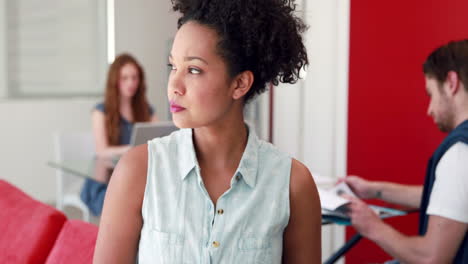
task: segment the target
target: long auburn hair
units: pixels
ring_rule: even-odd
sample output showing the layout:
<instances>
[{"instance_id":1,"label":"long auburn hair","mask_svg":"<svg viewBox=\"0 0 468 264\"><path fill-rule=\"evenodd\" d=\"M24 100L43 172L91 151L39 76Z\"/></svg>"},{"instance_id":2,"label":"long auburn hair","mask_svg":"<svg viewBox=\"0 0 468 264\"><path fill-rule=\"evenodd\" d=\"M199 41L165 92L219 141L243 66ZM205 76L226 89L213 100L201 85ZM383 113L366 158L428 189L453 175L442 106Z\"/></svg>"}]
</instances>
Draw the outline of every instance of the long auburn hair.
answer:
<instances>
[{"instance_id":1,"label":"long auburn hair","mask_svg":"<svg viewBox=\"0 0 468 264\"><path fill-rule=\"evenodd\" d=\"M139 85L135 94L132 98L132 111L134 120L128 120L134 122L145 122L149 121L151 117L150 115L149 104L146 98L146 88L144 72L141 66L134 57L125 53L116 57L114 61L109 68L106 86L105 99L104 103L105 107L105 126L109 145L119 145L121 116L120 111L120 93L119 84L120 74L122 67L128 64L133 64L138 69L139 75Z\"/></svg>"}]
</instances>

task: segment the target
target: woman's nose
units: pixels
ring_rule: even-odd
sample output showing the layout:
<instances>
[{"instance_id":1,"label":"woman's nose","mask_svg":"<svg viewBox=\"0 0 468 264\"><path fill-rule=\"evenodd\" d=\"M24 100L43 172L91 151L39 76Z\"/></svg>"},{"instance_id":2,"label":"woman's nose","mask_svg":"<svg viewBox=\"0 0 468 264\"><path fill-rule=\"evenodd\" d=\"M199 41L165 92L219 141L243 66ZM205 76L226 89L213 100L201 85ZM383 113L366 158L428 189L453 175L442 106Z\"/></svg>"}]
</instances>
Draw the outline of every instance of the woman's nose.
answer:
<instances>
[{"instance_id":1,"label":"woman's nose","mask_svg":"<svg viewBox=\"0 0 468 264\"><path fill-rule=\"evenodd\" d=\"M177 72L172 72L169 78L169 86L170 92L179 95L184 95L185 93L185 86L181 77Z\"/></svg>"}]
</instances>

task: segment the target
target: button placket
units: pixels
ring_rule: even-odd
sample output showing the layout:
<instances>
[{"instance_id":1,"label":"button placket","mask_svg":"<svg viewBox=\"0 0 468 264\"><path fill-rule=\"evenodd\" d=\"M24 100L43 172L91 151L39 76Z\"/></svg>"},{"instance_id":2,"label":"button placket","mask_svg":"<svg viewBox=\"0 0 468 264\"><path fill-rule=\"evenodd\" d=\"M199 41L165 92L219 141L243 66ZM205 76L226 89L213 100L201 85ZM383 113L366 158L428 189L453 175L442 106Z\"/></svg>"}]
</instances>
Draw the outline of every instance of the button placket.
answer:
<instances>
[{"instance_id":1,"label":"button placket","mask_svg":"<svg viewBox=\"0 0 468 264\"><path fill-rule=\"evenodd\" d=\"M225 213L226 213L225 209L227 209L226 207L229 200L227 197L229 197L229 196L233 190L232 189L227 192L220 196L220 197L217 202L215 210L213 211L215 214L215 219L210 239L210 247L213 251L221 247L223 247L223 235L225 223L225 221L227 221Z\"/></svg>"},{"instance_id":2,"label":"button placket","mask_svg":"<svg viewBox=\"0 0 468 264\"><path fill-rule=\"evenodd\" d=\"M201 170L199 166L196 166L196 170L198 181L198 185L202 192L205 200L206 208L206 213L205 215L206 217L204 221L206 226L204 229L205 236L204 237L206 238L205 243L207 250L206 255L208 259L210 254L209 251L213 248L213 244L215 240L212 239L214 226L214 222L216 214L214 206L205 187L202 177L200 172ZM219 241L218 243L218 248L219 246Z\"/></svg>"},{"instance_id":3,"label":"button placket","mask_svg":"<svg viewBox=\"0 0 468 264\"><path fill-rule=\"evenodd\" d=\"M213 241L212 245L214 248L218 248L220 245L221 244L217 241Z\"/></svg>"},{"instance_id":4,"label":"button placket","mask_svg":"<svg viewBox=\"0 0 468 264\"><path fill-rule=\"evenodd\" d=\"M224 208L223 210L225 204L225 202L224 204L225 199L222 195L218 200L217 206L216 209L216 216L214 217L219 217L223 215L224 213ZM221 221L221 219L220 219L216 221Z\"/></svg>"}]
</instances>

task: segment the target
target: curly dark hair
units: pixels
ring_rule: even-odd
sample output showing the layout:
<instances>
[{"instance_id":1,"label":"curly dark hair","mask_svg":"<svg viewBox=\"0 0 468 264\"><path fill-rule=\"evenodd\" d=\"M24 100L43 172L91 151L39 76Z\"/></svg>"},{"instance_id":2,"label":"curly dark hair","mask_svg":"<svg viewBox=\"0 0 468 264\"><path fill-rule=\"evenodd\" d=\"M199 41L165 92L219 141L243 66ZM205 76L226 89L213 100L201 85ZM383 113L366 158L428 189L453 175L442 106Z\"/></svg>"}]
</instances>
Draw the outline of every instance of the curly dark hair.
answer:
<instances>
[{"instance_id":1,"label":"curly dark hair","mask_svg":"<svg viewBox=\"0 0 468 264\"><path fill-rule=\"evenodd\" d=\"M308 58L301 34L308 28L302 20L294 14L296 7L293 0L172 0L173 10L182 13L182 17L178 21L178 29L190 20L209 27L218 33L219 41L217 51L226 62L228 67L229 75L234 78L238 73L248 70L254 74L254 81L251 88L244 98L245 102L266 90L266 84L270 82L277 86L279 82L288 83L295 83L299 78L300 69L308 64Z\"/></svg>"}]
</instances>

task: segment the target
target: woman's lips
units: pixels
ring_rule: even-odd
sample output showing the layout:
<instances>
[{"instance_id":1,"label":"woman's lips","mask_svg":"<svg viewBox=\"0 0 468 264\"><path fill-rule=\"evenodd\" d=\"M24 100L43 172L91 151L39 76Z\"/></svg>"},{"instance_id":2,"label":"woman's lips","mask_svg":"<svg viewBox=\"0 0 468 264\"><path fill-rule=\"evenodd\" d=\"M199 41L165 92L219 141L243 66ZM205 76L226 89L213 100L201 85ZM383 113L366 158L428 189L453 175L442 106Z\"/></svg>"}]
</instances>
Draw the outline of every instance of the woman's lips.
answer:
<instances>
[{"instance_id":1,"label":"woman's lips","mask_svg":"<svg viewBox=\"0 0 468 264\"><path fill-rule=\"evenodd\" d=\"M172 102L170 104L170 111L173 113L179 112L185 110L185 108L176 104Z\"/></svg>"}]
</instances>

